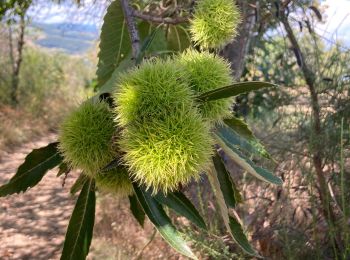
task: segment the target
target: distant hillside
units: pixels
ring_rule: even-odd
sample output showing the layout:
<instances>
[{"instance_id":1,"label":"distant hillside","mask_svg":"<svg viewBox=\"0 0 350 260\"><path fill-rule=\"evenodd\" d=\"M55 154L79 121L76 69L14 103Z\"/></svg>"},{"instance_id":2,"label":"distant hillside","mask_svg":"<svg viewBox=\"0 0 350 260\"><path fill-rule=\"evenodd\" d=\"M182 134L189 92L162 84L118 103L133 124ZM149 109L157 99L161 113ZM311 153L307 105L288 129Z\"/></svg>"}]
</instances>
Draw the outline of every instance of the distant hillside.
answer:
<instances>
[{"instance_id":1,"label":"distant hillside","mask_svg":"<svg viewBox=\"0 0 350 260\"><path fill-rule=\"evenodd\" d=\"M50 24L34 22L30 26L41 31L43 36L36 40L36 43L41 46L48 48L55 48L60 49L67 53L74 54L78 54L83 53L88 50L89 46L90 48L96 39L97 40L99 35L99 31L97 27L93 25L78 24L62 23L58 23Z\"/></svg>"}]
</instances>

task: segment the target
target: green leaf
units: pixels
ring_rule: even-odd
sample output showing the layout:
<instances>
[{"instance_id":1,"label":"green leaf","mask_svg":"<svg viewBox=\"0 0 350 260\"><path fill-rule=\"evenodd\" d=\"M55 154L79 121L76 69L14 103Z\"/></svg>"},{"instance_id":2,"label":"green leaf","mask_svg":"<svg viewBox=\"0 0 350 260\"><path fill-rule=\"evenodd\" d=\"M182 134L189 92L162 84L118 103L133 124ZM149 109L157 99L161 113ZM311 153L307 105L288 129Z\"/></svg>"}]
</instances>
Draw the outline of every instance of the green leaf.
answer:
<instances>
[{"instance_id":1,"label":"green leaf","mask_svg":"<svg viewBox=\"0 0 350 260\"><path fill-rule=\"evenodd\" d=\"M140 52L137 58L136 59L136 64L140 64L142 61L146 53L152 46L154 41L159 40L161 36L163 40L162 42L164 42L165 38L163 30L161 30L161 27L156 27L156 28L152 30L151 34L147 35L143 41L142 45L141 46Z\"/></svg>"},{"instance_id":2,"label":"green leaf","mask_svg":"<svg viewBox=\"0 0 350 260\"><path fill-rule=\"evenodd\" d=\"M157 202L155 198L152 197L150 193L142 188L138 187L136 183L133 183L135 193L146 214L164 239L171 246L177 251L182 254L188 257L193 259L197 259L180 234L175 228L171 222L170 218L166 214L164 210L161 205Z\"/></svg>"},{"instance_id":3,"label":"green leaf","mask_svg":"<svg viewBox=\"0 0 350 260\"><path fill-rule=\"evenodd\" d=\"M229 127L240 135L249 140L253 139L252 140L256 139L252 131L244 120L240 118L234 117L228 119L224 119L224 123Z\"/></svg>"},{"instance_id":4,"label":"green leaf","mask_svg":"<svg viewBox=\"0 0 350 260\"><path fill-rule=\"evenodd\" d=\"M220 146L227 155L235 162L241 167L249 173L261 180L265 181L266 182L278 185L282 185L283 181L278 177L274 175L270 172L265 169L262 168L257 166L248 158L244 155L226 139L225 138L214 135L216 139Z\"/></svg>"},{"instance_id":5,"label":"green leaf","mask_svg":"<svg viewBox=\"0 0 350 260\"><path fill-rule=\"evenodd\" d=\"M246 234L245 234L241 225L234 217L230 216L229 217L229 225L232 235L235 239L235 240L244 251L250 254L258 257L261 258L261 257L251 246L247 238Z\"/></svg>"},{"instance_id":6,"label":"green leaf","mask_svg":"<svg viewBox=\"0 0 350 260\"><path fill-rule=\"evenodd\" d=\"M98 56L99 59L97 71L98 87L100 87L106 83L110 78L113 73L118 66L121 61L130 53L131 49L131 45L129 35L127 30L123 11L121 6L120 1L113 1L109 6L107 10L101 30L100 43L99 47L100 49Z\"/></svg>"},{"instance_id":7,"label":"green leaf","mask_svg":"<svg viewBox=\"0 0 350 260\"><path fill-rule=\"evenodd\" d=\"M150 27L149 23L145 22L141 22L138 27L140 31L140 35L142 42L142 46L139 57L137 59L138 64L142 59L147 52L153 52L157 50L166 50L166 47L164 31L156 28L152 32L149 36ZM130 68L135 65L135 61L132 60L131 51L129 51L120 62L120 63L115 66L112 73L107 81L101 86L99 91L99 95L105 93L111 93L117 84L120 74L124 72Z\"/></svg>"},{"instance_id":8,"label":"green leaf","mask_svg":"<svg viewBox=\"0 0 350 260\"><path fill-rule=\"evenodd\" d=\"M156 200L160 203L165 205L172 209L179 214L185 217L199 227L206 230L207 229L204 221L197 210L193 205L189 199L182 193L178 191L176 192L171 192L166 195L160 192L155 195Z\"/></svg>"},{"instance_id":9,"label":"green leaf","mask_svg":"<svg viewBox=\"0 0 350 260\"><path fill-rule=\"evenodd\" d=\"M8 183L0 187L0 197L22 192L24 192L29 188L33 187L41 181L47 171L55 167L61 163L63 159L59 153L57 147L58 143L56 142L50 144L43 148L35 149L30 153L26 156L25 161L18 169L16 174L10 179Z\"/></svg>"},{"instance_id":10,"label":"green leaf","mask_svg":"<svg viewBox=\"0 0 350 260\"><path fill-rule=\"evenodd\" d=\"M70 171L70 167L64 162L62 162L59 166L59 170L56 176L57 177L58 177L64 174L68 174Z\"/></svg>"},{"instance_id":11,"label":"green leaf","mask_svg":"<svg viewBox=\"0 0 350 260\"><path fill-rule=\"evenodd\" d=\"M243 201L243 199L238 188L237 187L233 179L231 178L230 178L232 186L234 192L234 196L235 198L236 204L242 203Z\"/></svg>"},{"instance_id":12,"label":"green leaf","mask_svg":"<svg viewBox=\"0 0 350 260\"><path fill-rule=\"evenodd\" d=\"M222 218L227 229L231 236L237 244L241 247L243 251L250 255L258 257L260 257L259 255L252 247L249 243L247 238L242 229L238 229L237 226L231 225L231 222L236 223L231 220L232 217L229 214L227 206L225 202L224 194L223 193L221 189L220 184L218 177L218 174L215 174L215 171L208 171L208 178L212 187L214 193L218 203Z\"/></svg>"},{"instance_id":13,"label":"green leaf","mask_svg":"<svg viewBox=\"0 0 350 260\"><path fill-rule=\"evenodd\" d=\"M144 226L145 214L136 196L134 195L130 196L129 197L130 205L130 209L133 215L138 222L143 228Z\"/></svg>"},{"instance_id":14,"label":"green leaf","mask_svg":"<svg viewBox=\"0 0 350 260\"><path fill-rule=\"evenodd\" d=\"M92 238L95 215L95 206L96 202L95 191L95 182L93 179L87 178L85 182L81 192L77 200L76 204L69 222L61 256L61 260L81 260L85 259L88 254Z\"/></svg>"},{"instance_id":15,"label":"green leaf","mask_svg":"<svg viewBox=\"0 0 350 260\"><path fill-rule=\"evenodd\" d=\"M141 47L142 45L141 50L143 49L144 52L149 53L153 53L167 50L168 48L165 35L164 26L159 25L157 26L153 26L152 24L145 21L143 21L138 24L139 33L142 42ZM149 39L153 38L151 41Z\"/></svg>"},{"instance_id":16,"label":"green leaf","mask_svg":"<svg viewBox=\"0 0 350 260\"><path fill-rule=\"evenodd\" d=\"M257 90L268 87L277 87L277 85L271 83L263 82L252 81L250 82L240 82L232 84L232 85L220 88L204 93L197 97L197 99L203 102L204 102L221 99L239 95L248 92Z\"/></svg>"},{"instance_id":17,"label":"green leaf","mask_svg":"<svg viewBox=\"0 0 350 260\"><path fill-rule=\"evenodd\" d=\"M71 195L76 195L74 194L81 190L84 184L88 178L84 173L81 173L75 182L72 186L70 190Z\"/></svg>"},{"instance_id":18,"label":"green leaf","mask_svg":"<svg viewBox=\"0 0 350 260\"><path fill-rule=\"evenodd\" d=\"M252 137L248 140L241 135L239 134L233 129L225 125L221 125L216 128L216 132L218 136L222 137L229 141L231 144L236 146L243 150L247 151L249 154L253 154L261 156L265 158L270 159L271 157L267 151L265 149L254 136Z\"/></svg>"},{"instance_id":19,"label":"green leaf","mask_svg":"<svg viewBox=\"0 0 350 260\"><path fill-rule=\"evenodd\" d=\"M169 49L170 50L181 52L188 48L191 44L190 37L187 31L183 26L179 25L169 25L167 34L167 38Z\"/></svg>"},{"instance_id":20,"label":"green leaf","mask_svg":"<svg viewBox=\"0 0 350 260\"><path fill-rule=\"evenodd\" d=\"M215 169L216 169L217 175L222 193L223 193L224 199L227 206L227 207L231 207L234 208L238 202L236 201L236 197L234 188L231 179L230 175L226 169L224 164L221 159L220 156L216 153L213 157L213 161Z\"/></svg>"},{"instance_id":21,"label":"green leaf","mask_svg":"<svg viewBox=\"0 0 350 260\"><path fill-rule=\"evenodd\" d=\"M109 78L100 88L97 96L99 96L104 93L112 93L114 88L116 87L120 74L130 68L134 65L134 61L131 58L131 54L129 53L119 64L114 70L110 77Z\"/></svg>"},{"instance_id":22,"label":"green leaf","mask_svg":"<svg viewBox=\"0 0 350 260\"><path fill-rule=\"evenodd\" d=\"M258 152L260 155L266 158L271 159L271 155L267 152L265 148L255 136L247 124L244 120L236 117L232 117L234 118L226 119L225 118L224 123L240 136L241 138L245 138L249 144L253 146Z\"/></svg>"}]
</instances>

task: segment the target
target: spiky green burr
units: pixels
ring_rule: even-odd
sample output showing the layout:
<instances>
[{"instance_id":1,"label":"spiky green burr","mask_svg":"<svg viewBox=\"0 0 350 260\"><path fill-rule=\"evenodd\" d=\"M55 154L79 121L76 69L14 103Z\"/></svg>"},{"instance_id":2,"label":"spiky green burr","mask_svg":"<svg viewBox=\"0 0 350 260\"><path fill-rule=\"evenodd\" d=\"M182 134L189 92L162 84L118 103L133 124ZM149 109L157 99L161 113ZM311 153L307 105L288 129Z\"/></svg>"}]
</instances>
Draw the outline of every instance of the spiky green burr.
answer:
<instances>
[{"instance_id":1,"label":"spiky green burr","mask_svg":"<svg viewBox=\"0 0 350 260\"><path fill-rule=\"evenodd\" d=\"M59 131L59 149L64 158L65 162L69 164L73 168L77 168L83 170L85 174L93 177L105 166L112 161L116 153L112 142L112 138L115 132L115 124L113 120L114 116L107 103L103 102L95 103L87 101L70 114L63 122Z\"/></svg>"},{"instance_id":2,"label":"spiky green burr","mask_svg":"<svg viewBox=\"0 0 350 260\"><path fill-rule=\"evenodd\" d=\"M203 49L216 48L220 48L231 42L237 34L237 28L241 21L241 17L239 9L233 0L199 0L196 5L193 19L191 21L191 25L190 30L193 41Z\"/></svg>"},{"instance_id":3,"label":"spiky green burr","mask_svg":"<svg viewBox=\"0 0 350 260\"><path fill-rule=\"evenodd\" d=\"M123 197L130 195L133 193L133 187L129 176L126 168L122 167L118 167L117 169L114 169L106 172L100 173L95 176L96 184L99 189L104 192L111 193L118 195L118 196Z\"/></svg>"},{"instance_id":4,"label":"spiky green burr","mask_svg":"<svg viewBox=\"0 0 350 260\"><path fill-rule=\"evenodd\" d=\"M199 52L195 50L189 50L179 55L176 60L186 72L191 86L197 95L199 95L218 88L227 86L233 83L233 79L231 73L230 64L225 60L217 55L207 52L208 51ZM233 103L233 98L228 98L219 100L207 102L200 106L200 110L204 119L208 120L212 124L221 123L223 119L229 117L231 113L230 109Z\"/></svg>"},{"instance_id":5,"label":"spiky green burr","mask_svg":"<svg viewBox=\"0 0 350 260\"><path fill-rule=\"evenodd\" d=\"M125 152L123 158L125 163L134 179L156 192L160 190L166 192L178 189L180 183L186 184L193 178L199 178L201 170L205 169L209 162L212 151L212 139L207 125L199 113L194 101L194 95L188 83L187 73L176 63L171 60L156 60L146 62L138 68L131 71L123 76L114 95L116 106L117 122L123 129L119 143L121 150Z\"/></svg>"}]
</instances>

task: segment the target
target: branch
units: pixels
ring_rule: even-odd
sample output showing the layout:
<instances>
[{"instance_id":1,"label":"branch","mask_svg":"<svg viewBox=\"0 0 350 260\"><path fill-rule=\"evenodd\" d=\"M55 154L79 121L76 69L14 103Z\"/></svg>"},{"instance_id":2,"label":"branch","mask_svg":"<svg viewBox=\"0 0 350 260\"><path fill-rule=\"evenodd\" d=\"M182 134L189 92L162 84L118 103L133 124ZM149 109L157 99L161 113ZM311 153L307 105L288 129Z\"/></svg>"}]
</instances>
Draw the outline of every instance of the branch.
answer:
<instances>
[{"instance_id":1,"label":"branch","mask_svg":"<svg viewBox=\"0 0 350 260\"><path fill-rule=\"evenodd\" d=\"M288 18L285 13L285 9L281 9L280 15L280 19L285 29L288 38L293 48L299 66L302 72L310 93L312 111L313 115L313 133L316 140L315 147L311 150L313 157L313 163L315 168L318 185L317 187L321 201L323 214L328 223L332 227L336 227L336 216L328 197L331 196L327 188L327 183L324 171L323 172L322 162L324 158L323 150L324 148L322 141L323 136L322 135L321 121L320 106L316 89L315 82L316 77L315 72L307 65L305 57L301 50L299 43L289 23ZM335 235L334 239L335 243L339 250L343 250L343 245L341 237L339 235Z\"/></svg>"},{"instance_id":2,"label":"branch","mask_svg":"<svg viewBox=\"0 0 350 260\"><path fill-rule=\"evenodd\" d=\"M132 10L131 14L135 17L151 22L161 24L170 24L177 25L175 24L185 23L189 21L189 17L178 17L174 18L168 17L162 17L154 16L149 14L143 13L137 10L133 9Z\"/></svg>"},{"instance_id":3,"label":"branch","mask_svg":"<svg viewBox=\"0 0 350 260\"><path fill-rule=\"evenodd\" d=\"M120 0L123 10L130 37L132 48L132 56L135 61L139 54L140 50L140 39L138 31L132 14L132 10L129 4L128 0Z\"/></svg>"},{"instance_id":4,"label":"branch","mask_svg":"<svg viewBox=\"0 0 350 260\"><path fill-rule=\"evenodd\" d=\"M282 3L282 8L284 9L294 0L286 0L286 1Z\"/></svg>"}]
</instances>

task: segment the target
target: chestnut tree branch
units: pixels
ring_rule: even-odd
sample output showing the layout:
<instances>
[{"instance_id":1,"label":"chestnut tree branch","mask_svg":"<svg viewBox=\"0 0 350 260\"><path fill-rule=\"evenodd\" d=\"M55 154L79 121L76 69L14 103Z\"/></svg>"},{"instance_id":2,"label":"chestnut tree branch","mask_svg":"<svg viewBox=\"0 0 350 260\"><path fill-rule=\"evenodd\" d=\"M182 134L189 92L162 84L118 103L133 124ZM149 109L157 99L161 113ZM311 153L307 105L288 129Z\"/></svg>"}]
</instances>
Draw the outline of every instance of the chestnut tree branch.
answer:
<instances>
[{"instance_id":1,"label":"chestnut tree branch","mask_svg":"<svg viewBox=\"0 0 350 260\"><path fill-rule=\"evenodd\" d=\"M189 21L189 17L178 17L174 18L168 17L164 17L154 16L149 14L143 13L137 10L133 9L131 10L131 14L135 17L154 23L163 24L170 24L174 25L182 23L185 23Z\"/></svg>"},{"instance_id":2,"label":"chestnut tree branch","mask_svg":"<svg viewBox=\"0 0 350 260\"><path fill-rule=\"evenodd\" d=\"M138 56L140 51L140 40L139 33L136 26L134 18L132 13L132 9L129 4L128 0L119 0L121 1L121 5L123 10L126 22L130 37L132 49L132 56L135 61Z\"/></svg>"}]
</instances>

